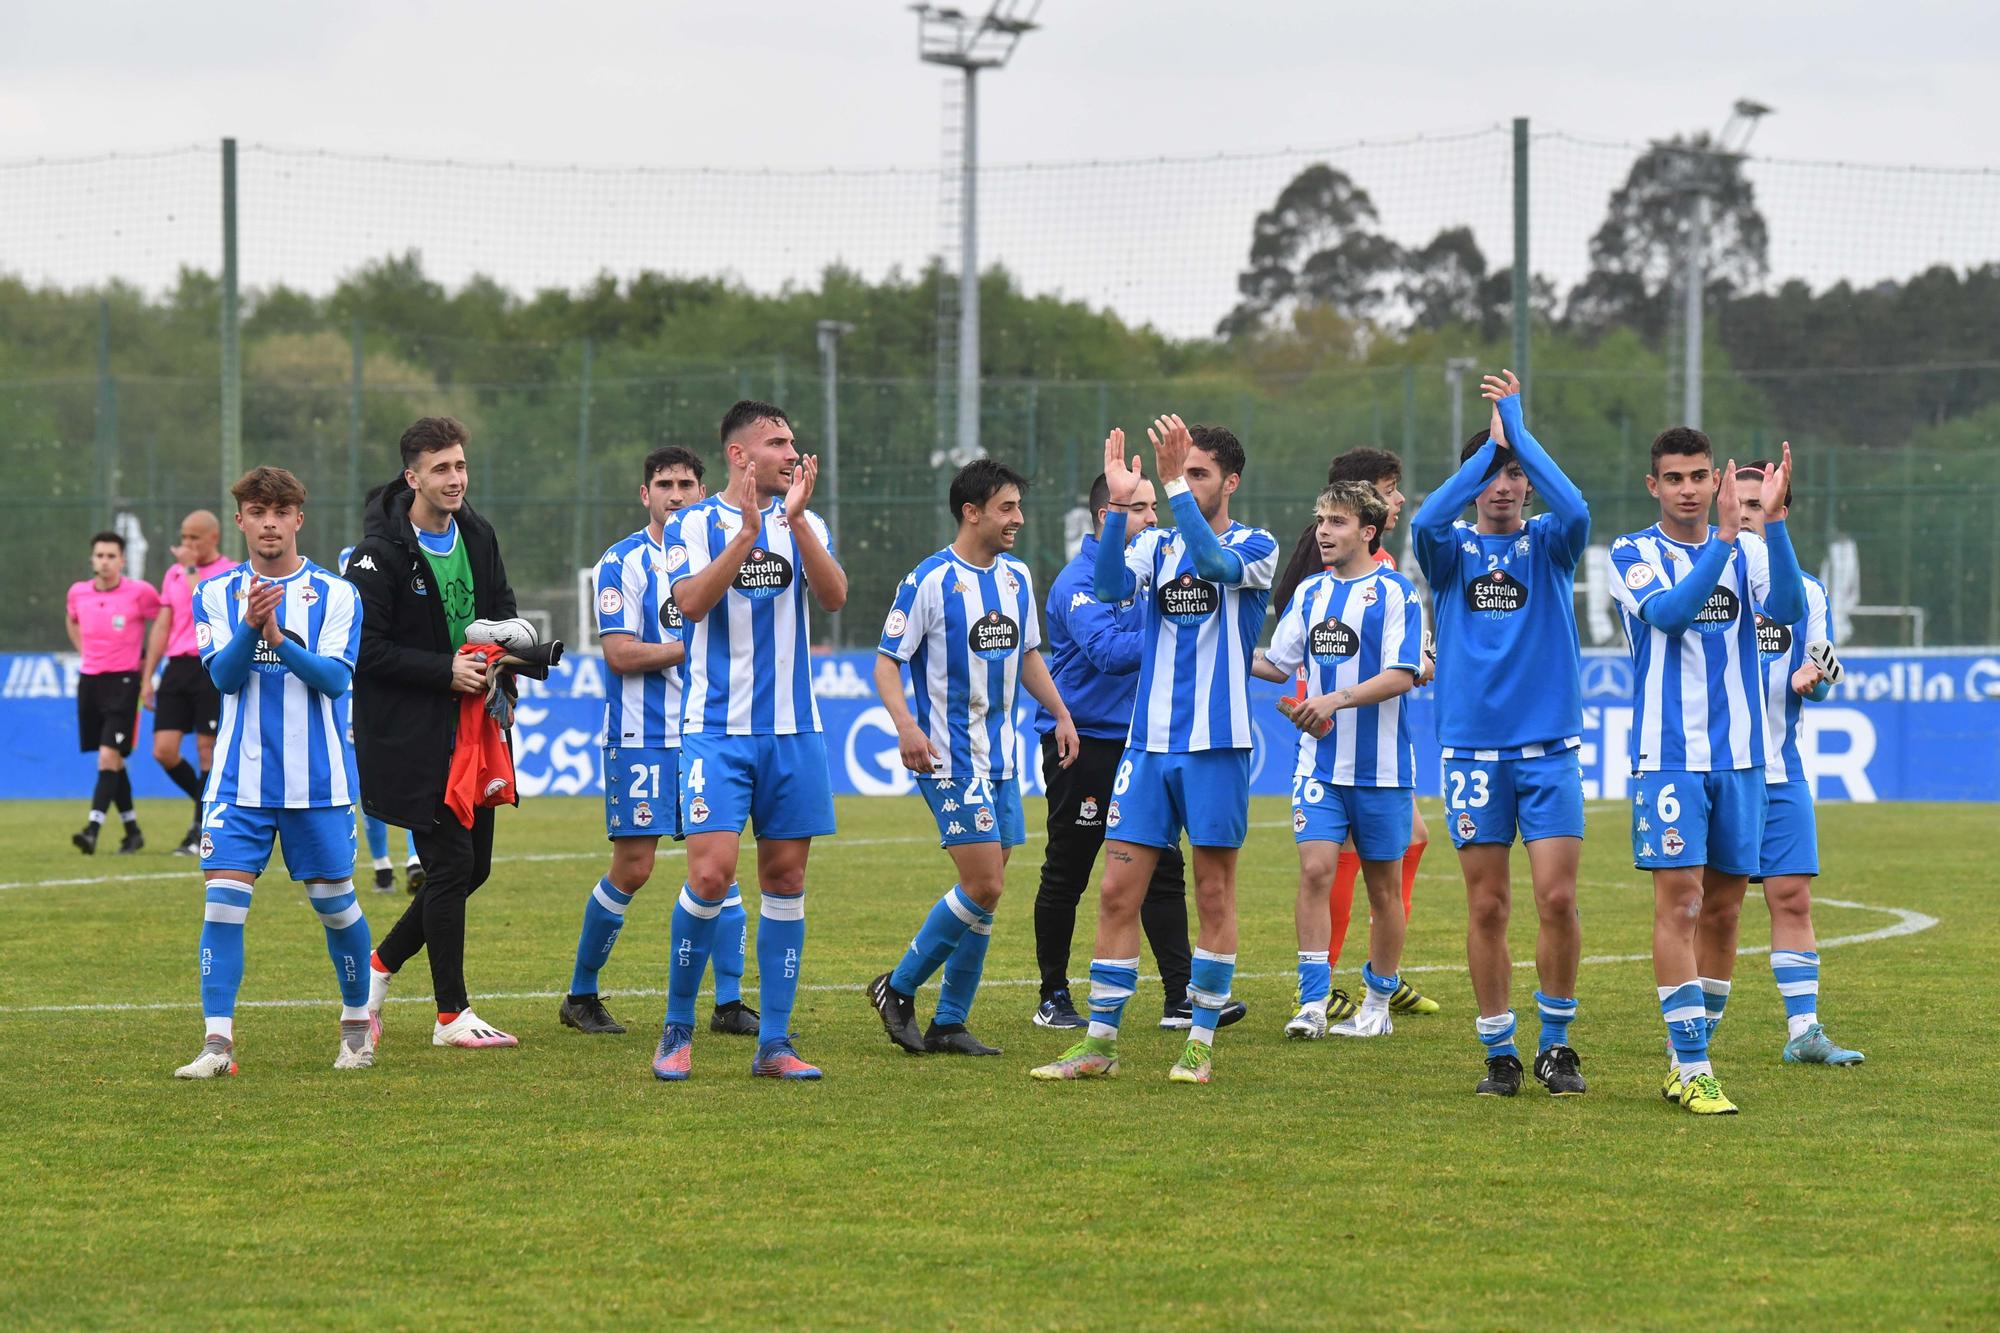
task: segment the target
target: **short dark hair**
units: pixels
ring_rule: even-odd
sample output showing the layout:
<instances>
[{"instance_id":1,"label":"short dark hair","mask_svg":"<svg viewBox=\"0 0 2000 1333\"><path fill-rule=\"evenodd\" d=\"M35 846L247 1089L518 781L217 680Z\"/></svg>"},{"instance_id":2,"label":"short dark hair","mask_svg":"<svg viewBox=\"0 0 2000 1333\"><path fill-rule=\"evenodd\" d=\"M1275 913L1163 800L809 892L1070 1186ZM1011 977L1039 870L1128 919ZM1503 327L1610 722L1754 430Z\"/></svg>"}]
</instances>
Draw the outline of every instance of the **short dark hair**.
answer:
<instances>
[{"instance_id":1,"label":"short dark hair","mask_svg":"<svg viewBox=\"0 0 2000 1333\"><path fill-rule=\"evenodd\" d=\"M1099 473L1091 484L1087 499L1088 510L1094 524L1098 512L1105 510L1109 503L1109 488L1107 474Z\"/></svg>"},{"instance_id":2,"label":"short dark hair","mask_svg":"<svg viewBox=\"0 0 2000 1333\"><path fill-rule=\"evenodd\" d=\"M404 468L414 470L423 454L440 451L455 445L463 446L469 443L470 434L464 423L451 416L422 417L407 428L399 442L400 455Z\"/></svg>"},{"instance_id":3,"label":"short dark hair","mask_svg":"<svg viewBox=\"0 0 2000 1333\"><path fill-rule=\"evenodd\" d=\"M955 474L950 484L948 496L949 511L955 521L962 522L964 505L982 507L1004 487L1011 485L1024 495L1029 486L1027 480L1003 464L988 458L980 458L968 463Z\"/></svg>"},{"instance_id":4,"label":"short dark hair","mask_svg":"<svg viewBox=\"0 0 2000 1333\"><path fill-rule=\"evenodd\" d=\"M1657 475L1659 461L1664 455L1705 456L1713 460L1714 452L1710 439L1701 431L1692 427L1678 426L1665 429L1653 440L1650 451L1650 465L1652 473Z\"/></svg>"},{"instance_id":5,"label":"short dark hair","mask_svg":"<svg viewBox=\"0 0 2000 1333\"><path fill-rule=\"evenodd\" d=\"M104 530L96 533L90 540L90 547L94 550L95 546L101 543L115 544L122 553L126 547L125 538L118 532L111 530Z\"/></svg>"},{"instance_id":6,"label":"short dark hair","mask_svg":"<svg viewBox=\"0 0 2000 1333\"><path fill-rule=\"evenodd\" d=\"M679 445L666 445L654 449L647 454L643 465L642 486L649 486L657 475L664 470L675 467L683 467L689 470L697 481L703 480L704 465L700 457L691 450Z\"/></svg>"},{"instance_id":7,"label":"short dark hair","mask_svg":"<svg viewBox=\"0 0 2000 1333\"><path fill-rule=\"evenodd\" d=\"M1389 451L1364 446L1350 449L1335 457L1330 464L1327 476L1328 485L1342 481L1363 481L1372 485L1400 481L1403 474L1403 466L1399 456Z\"/></svg>"},{"instance_id":8,"label":"short dark hair","mask_svg":"<svg viewBox=\"0 0 2000 1333\"><path fill-rule=\"evenodd\" d=\"M267 465L254 468L244 474L231 488L231 493L240 508L246 504L259 503L274 507L290 506L302 509L306 501L306 489L297 477L288 470Z\"/></svg>"},{"instance_id":9,"label":"short dark hair","mask_svg":"<svg viewBox=\"0 0 2000 1333\"><path fill-rule=\"evenodd\" d=\"M1193 445L1208 453L1216 462L1225 476L1242 474L1246 461L1244 449L1237 437L1225 427L1199 424L1189 428Z\"/></svg>"},{"instance_id":10,"label":"short dark hair","mask_svg":"<svg viewBox=\"0 0 2000 1333\"><path fill-rule=\"evenodd\" d=\"M1461 464L1469 460L1481 450L1490 439L1490 429L1483 428L1470 436L1460 452L1459 459ZM1497 446L1493 461L1485 473L1483 479L1489 479L1505 469L1515 458L1513 450L1504 443Z\"/></svg>"},{"instance_id":11,"label":"short dark hair","mask_svg":"<svg viewBox=\"0 0 2000 1333\"><path fill-rule=\"evenodd\" d=\"M746 399L737 401L723 416L719 430L719 442L726 445L742 430L760 420L771 420L790 426L789 418L783 409L767 402Z\"/></svg>"},{"instance_id":12,"label":"short dark hair","mask_svg":"<svg viewBox=\"0 0 2000 1333\"><path fill-rule=\"evenodd\" d=\"M1736 478L1756 477L1760 482L1773 469L1778 466L1776 460L1758 459L1737 467ZM1791 485L1788 480L1786 492L1781 506L1786 509L1791 508L1793 498Z\"/></svg>"}]
</instances>

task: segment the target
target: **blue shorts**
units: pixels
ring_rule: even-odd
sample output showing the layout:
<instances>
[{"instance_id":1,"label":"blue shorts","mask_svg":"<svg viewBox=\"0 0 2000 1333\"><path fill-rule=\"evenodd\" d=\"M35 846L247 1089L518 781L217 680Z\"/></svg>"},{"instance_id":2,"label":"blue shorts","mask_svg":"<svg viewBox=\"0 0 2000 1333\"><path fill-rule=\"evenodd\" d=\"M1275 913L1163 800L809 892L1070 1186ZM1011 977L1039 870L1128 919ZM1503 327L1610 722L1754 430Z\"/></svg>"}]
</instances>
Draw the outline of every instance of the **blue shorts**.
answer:
<instances>
[{"instance_id":1,"label":"blue shorts","mask_svg":"<svg viewBox=\"0 0 2000 1333\"><path fill-rule=\"evenodd\" d=\"M1749 875L1759 872L1767 802L1764 769L1758 768L1707 772L1663 771L1636 774L1633 787L1632 840L1635 867L1645 870L1704 866L1724 874Z\"/></svg>"},{"instance_id":2,"label":"blue shorts","mask_svg":"<svg viewBox=\"0 0 2000 1333\"><path fill-rule=\"evenodd\" d=\"M357 847L355 811L352 805L300 809L248 807L222 802L204 804L199 848L202 871L229 870L261 875L270 860L274 842L280 845L286 870L293 881L321 880L338 882L353 878Z\"/></svg>"},{"instance_id":3,"label":"blue shorts","mask_svg":"<svg viewBox=\"0 0 2000 1333\"><path fill-rule=\"evenodd\" d=\"M1308 777L1293 778L1293 825L1296 843L1329 842L1338 845L1353 837L1358 856L1365 861L1402 860L1411 842L1414 813L1414 790L1402 787L1390 788L1330 784Z\"/></svg>"},{"instance_id":4,"label":"blue shorts","mask_svg":"<svg viewBox=\"0 0 2000 1333\"><path fill-rule=\"evenodd\" d=\"M1012 778L955 780L918 777L916 782L937 822L942 847L981 843L997 843L1005 849L1025 843L1025 824L1018 780Z\"/></svg>"},{"instance_id":5,"label":"blue shorts","mask_svg":"<svg viewBox=\"0 0 2000 1333\"><path fill-rule=\"evenodd\" d=\"M604 765L606 838L610 839L670 836L678 840L683 836L680 824L680 801L678 789L679 751L677 747L650 748L608 745L603 752Z\"/></svg>"},{"instance_id":6,"label":"blue shorts","mask_svg":"<svg viewBox=\"0 0 2000 1333\"><path fill-rule=\"evenodd\" d=\"M1184 828L1191 846L1240 848L1246 839L1251 751L1245 748L1184 753L1158 753L1127 747L1117 772L1106 816L1105 837L1139 845L1163 848L1178 845Z\"/></svg>"},{"instance_id":7,"label":"blue shorts","mask_svg":"<svg viewBox=\"0 0 2000 1333\"><path fill-rule=\"evenodd\" d=\"M1767 787L1768 804L1759 872L1752 877L1759 880L1782 876L1815 876L1819 874L1815 807L1810 785L1807 781L1789 781Z\"/></svg>"},{"instance_id":8,"label":"blue shorts","mask_svg":"<svg viewBox=\"0 0 2000 1333\"><path fill-rule=\"evenodd\" d=\"M702 732L682 736L680 771L681 830L688 836L721 831L740 833L750 824L759 839L792 840L832 835L836 825L825 741L821 733L738 736Z\"/></svg>"},{"instance_id":9,"label":"blue shorts","mask_svg":"<svg viewBox=\"0 0 2000 1333\"><path fill-rule=\"evenodd\" d=\"M1532 758L1508 759L1444 758L1442 771L1447 827L1455 849L1476 844L1513 845L1517 831L1523 843L1551 837L1584 837L1583 790L1578 749L1573 748Z\"/></svg>"}]
</instances>

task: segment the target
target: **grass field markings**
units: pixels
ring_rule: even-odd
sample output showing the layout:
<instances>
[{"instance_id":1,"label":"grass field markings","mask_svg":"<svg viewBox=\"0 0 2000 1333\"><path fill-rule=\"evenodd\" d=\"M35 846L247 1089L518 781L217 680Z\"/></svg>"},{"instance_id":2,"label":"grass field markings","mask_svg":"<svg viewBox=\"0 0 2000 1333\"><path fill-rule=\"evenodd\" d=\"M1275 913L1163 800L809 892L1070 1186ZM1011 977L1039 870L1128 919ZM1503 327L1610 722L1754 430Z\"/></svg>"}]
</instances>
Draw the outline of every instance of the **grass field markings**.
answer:
<instances>
[{"instance_id":1,"label":"grass field markings","mask_svg":"<svg viewBox=\"0 0 2000 1333\"><path fill-rule=\"evenodd\" d=\"M1816 901L1823 906L1890 914L1897 920L1875 930L1818 941L1818 950L1869 943L1918 933L1940 924L1938 918L1910 909L1880 906L1824 897ZM71 1013L183 1011L201 1007L198 1000L189 1001L0 1006L0 1016ZM330 998L238 1001L238 1009L273 1009L318 1007L333 1004ZM567 991L483 992L479 998L505 1001L562 998ZM1588 965L1612 965L1651 961L1650 953L1584 956L1579 962ZM810 983L798 987L804 993L861 993L867 983ZM1468 969L1461 963L1407 965L1402 974L1463 973ZM1038 987L1038 978L986 978L981 989ZM1294 970L1278 972L1239 972L1237 980L1260 981L1294 978ZM614 994L638 998L658 998L667 994L663 988L620 988ZM431 1001L430 995L388 996L389 1003L424 1004ZM1770 946L1739 947L1738 957L1769 954ZM1516 967L1529 967L1533 958L1513 961ZM744 980L746 992L754 986L754 973ZM1141 980L1158 981L1159 977L1145 974Z\"/></svg>"}]
</instances>

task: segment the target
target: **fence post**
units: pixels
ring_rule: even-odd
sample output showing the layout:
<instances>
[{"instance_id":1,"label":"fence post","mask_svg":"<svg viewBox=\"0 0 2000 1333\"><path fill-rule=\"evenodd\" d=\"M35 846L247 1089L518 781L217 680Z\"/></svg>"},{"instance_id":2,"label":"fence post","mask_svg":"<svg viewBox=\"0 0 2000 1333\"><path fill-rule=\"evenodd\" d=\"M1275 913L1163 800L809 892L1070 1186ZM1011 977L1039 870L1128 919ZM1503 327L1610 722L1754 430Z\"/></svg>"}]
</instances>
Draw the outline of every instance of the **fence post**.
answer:
<instances>
[{"instance_id":1,"label":"fence post","mask_svg":"<svg viewBox=\"0 0 2000 1333\"><path fill-rule=\"evenodd\" d=\"M1512 314L1513 370L1522 383L1523 408L1529 392L1530 359L1529 334L1531 272L1529 237L1529 172L1530 160L1528 118L1520 117L1513 120L1513 245Z\"/></svg>"},{"instance_id":2,"label":"fence post","mask_svg":"<svg viewBox=\"0 0 2000 1333\"><path fill-rule=\"evenodd\" d=\"M593 347L593 340L587 336L582 341L580 379L578 439L577 445L572 556L570 564L571 577L584 568L587 557L585 535L589 489L589 468Z\"/></svg>"},{"instance_id":3,"label":"fence post","mask_svg":"<svg viewBox=\"0 0 2000 1333\"><path fill-rule=\"evenodd\" d=\"M223 253L220 324L220 348L221 493L226 495L242 471L242 383L239 332L239 297L237 190L237 145L233 137L222 140L222 201ZM226 528L224 537L231 554L242 554L241 536Z\"/></svg>"},{"instance_id":4,"label":"fence post","mask_svg":"<svg viewBox=\"0 0 2000 1333\"><path fill-rule=\"evenodd\" d=\"M96 489L105 526L109 527L115 516L116 399L109 361L109 297L99 296L96 347L96 395L94 412L96 477Z\"/></svg>"},{"instance_id":5,"label":"fence post","mask_svg":"<svg viewBox=\"0 0 2000 1333\"><path fill-rule=\"evenodd\" d=\"M347 519L345 530L349 544L358 544L363 532L359 456L362 447L364 400L364 331L362 318L355 317L351 329L352 368L349 413L349 434L346 467L346 485Z\"/></svg>"},{"instance_id":6,"label":"fence post","mask_svg":"<svg viewBox=\"0 0 2000 1333\"><path fill-rule=\"evenodd\" d=\"M1415 417L1415 364L1406 364L1403 369L1403 401L1402 455L1404 468L1414 473L1416 465L1414 449L1416 440Z\"/></svg>"}]
</instances>

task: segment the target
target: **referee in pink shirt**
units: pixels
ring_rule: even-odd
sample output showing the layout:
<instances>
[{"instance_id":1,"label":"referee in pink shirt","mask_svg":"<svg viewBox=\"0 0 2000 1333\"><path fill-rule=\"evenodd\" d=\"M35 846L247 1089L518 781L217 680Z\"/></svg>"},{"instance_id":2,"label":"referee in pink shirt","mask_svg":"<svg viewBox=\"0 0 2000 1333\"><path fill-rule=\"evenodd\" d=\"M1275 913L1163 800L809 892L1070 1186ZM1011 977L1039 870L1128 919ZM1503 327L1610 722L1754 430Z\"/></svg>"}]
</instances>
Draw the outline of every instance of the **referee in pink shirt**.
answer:
<instances>
[{"instance_id":1,"label":"referee in pink shirt","mask_svg":"<svg viewBox=\"0 0 2000 1333\"><path fill-rule=\"evenodd\" d=\"M96 751L98 771L88 823L71 840L86 855L94 854L107 809L116 804L125 829L119 853L137 852L144 844L133 807L132 790L125 762L132 749L139 721L142 659L149 630L161 607L160 597L147 582L123 577L125 541L117 532L103 531L91 538L93 578L73 584L68 591L66 627L71 643L81 656L78 705L80 751Z\"/></svg>"},{"instance_id":2,"label":"referee in pink shirt","mask_svg":"<svg viewBox=\"0 0 2000 1333\"><path fill-rule=\"evenodd\" d=\"M186 515L180 528L180 542L172 551L174 562L163 575L160 588L161 607L150 630L141 680L141 705L154 712L153 756L169 777L193 802L192 821L175 854L198 855L201 830L201 806L212 766L221 709L221 696L201 662L194 632L192 595L203 580L235 568L235 561L219 554L221 530L217 517L210 511L198 510ZM195 735L199 772L183 755L183 739L189 731ZM166 664L155 686L153 673L163 658Z\"/></svg>"}]
</instances>

